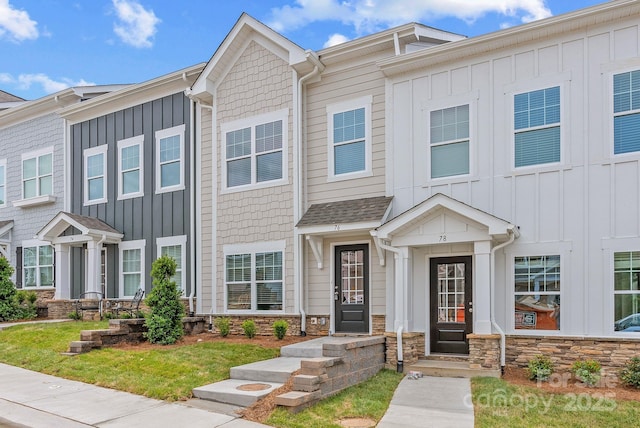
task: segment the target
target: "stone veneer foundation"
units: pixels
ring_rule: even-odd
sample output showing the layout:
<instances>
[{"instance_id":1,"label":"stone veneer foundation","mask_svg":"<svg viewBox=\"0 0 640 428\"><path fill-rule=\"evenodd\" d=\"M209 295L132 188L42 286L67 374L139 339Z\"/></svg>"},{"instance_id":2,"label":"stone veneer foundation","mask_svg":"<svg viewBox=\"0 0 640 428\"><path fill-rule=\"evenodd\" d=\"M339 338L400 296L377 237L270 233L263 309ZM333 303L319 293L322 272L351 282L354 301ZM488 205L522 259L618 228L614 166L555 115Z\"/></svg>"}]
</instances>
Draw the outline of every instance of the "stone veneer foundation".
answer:
<instances>
[{"instance_id":1,"label":"stone veneer foundation","mask_svg":"<svg viewBox=\"0 0 640 428\"><path fill-rule=\"evenodd\" d=\"M474 334L469 334L467 337L469 341L469 368L474 369L479 369L500 370L500 342L501 336L497 334L484 335Z\"/></svg>"},{"instance_id":2,"label":"stone veneer foundation","mask_svg":"<svg viewBox=\"0 0 640 428\"><path fill-rule=\"evenodd\" d=\"M610 371L614 372L620 369L633 357L640 355L640 338L602 338L568 337L563 336L543 337L519 336L512 335L506 337L506 364L521 367L526 367L529 360L538 355L545 355L551 358L555 366L556 371L564 371L569 370L571 366L576 360L585 359L592 359L598 361L602 366L605 372Z\"/></svg>"},{"instance_id":3,"label":"stone veneer foundation","mask_svg":"<svg viewBox=\"0 0 640 428\"><path fill-rule=\"evenodd\" d=\"M403 364L406 367L417 362L419 358L424 357L425 353L425 337L424 333L410 333L402 333L403 349ZM395 332L385 332L384 335L386 339L386 362L385 367L390 369L395 370L397 365L397 336Z\"/></svg>"}]
</instances>

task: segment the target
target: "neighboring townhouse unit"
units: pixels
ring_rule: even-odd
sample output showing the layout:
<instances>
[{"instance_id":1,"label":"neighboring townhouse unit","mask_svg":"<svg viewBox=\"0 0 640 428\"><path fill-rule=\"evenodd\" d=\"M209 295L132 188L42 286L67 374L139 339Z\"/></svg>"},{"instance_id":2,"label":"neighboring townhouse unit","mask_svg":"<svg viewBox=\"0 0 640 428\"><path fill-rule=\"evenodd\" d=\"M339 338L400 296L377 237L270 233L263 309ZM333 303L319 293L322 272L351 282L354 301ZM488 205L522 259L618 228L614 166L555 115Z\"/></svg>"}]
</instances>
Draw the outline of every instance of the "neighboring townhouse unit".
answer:
<instances>
[{"instance_id":1,"label":"neighboring townhouse unit","mask_svg":"<svg viewBox=\"0 0 640 428\"><path fill-rule=\"evenodd\" d=\"M193 298L195 294L192 278L193 179L191 166L193 161L193 104L183 93L191 85L202 68L203 64L194 66L64 109L60 113L67 123L66 142L68 149L66 160L68 202L62 211L49 216L48 221L38 232L38 238L54 246L57 265L67 267L56 271L56 300L73 299L86 292L97 292L107 299L131 299L140 287L148 293L152 287L150 274L152 261L161 255L168 254L177 260L178 270L174 279L185 297Z\"/></svg>"},{"instance_id":2,"label":"neighboring townhouse unit","mask_svg":"<svg viewBox=\"0 0 640 428\"><path fill-rule=\"evenodd\" d=\"M405 363L434 354L466 354L470 366L496 371L508 361L522 364L553 342L558 362L598 354L605 365L618 366L640 348L640 182L637 94L640 90L640 1L620 0L470 39L413 23L315 52L305 51L244 14L191 89L190 95L204 111L196 133L200 136L198 253L202 256L200 313L269 320L276 316L293 320L295 331L325 334L347 333L386 334L389 362L395 362L402 347Z\"/></svg>"},{"instance_id":3,"label":"neighboring townhouse unit","mask_svg":"<svg viewBox=\"0 0 640 428\"><path fill-rule=\"evenodd\" d=\"M11 107L0 111L0 198L0 255L8 259L15 270L14 279L17 287L38 291L42 298L52 297L55 285L54 276L55 267L53 249L48 243L37 239L36 234L53 215L65 208L65 177L64 173L65 157L64 141L65 135L64 121L57 114L60 109L123 87L125 85L108 85L70 88L33 101L21 101L16 97L10 98Z\"/></svg>"},{"instance_id":4,"label":"neighboring townhouse unit","mask_svg":"<svg viewBox=\"0 0 640 428\"><path fill-rule=\"evenodd\" d=\"M26 102L26 100L4 91L0 90L0 111L10 108L18 106Z\"/></svg>"}]
</instances>

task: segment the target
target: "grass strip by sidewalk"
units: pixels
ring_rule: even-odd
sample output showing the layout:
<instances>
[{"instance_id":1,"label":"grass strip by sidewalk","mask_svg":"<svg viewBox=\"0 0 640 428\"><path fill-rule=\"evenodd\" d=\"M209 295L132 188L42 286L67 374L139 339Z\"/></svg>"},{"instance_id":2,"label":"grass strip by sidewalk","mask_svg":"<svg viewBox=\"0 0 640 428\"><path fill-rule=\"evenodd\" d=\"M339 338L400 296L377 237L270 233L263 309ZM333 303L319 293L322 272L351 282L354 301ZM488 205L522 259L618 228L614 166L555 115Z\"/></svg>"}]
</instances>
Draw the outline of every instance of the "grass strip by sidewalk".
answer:
<instances>
[{"instance_id":1,"label":"grass strip by sidewalk","mask_svg":"<svg viewBox=\"0 0 640 428\"><path fill-rule=\"evenodd\" d=\"M0 332L0 362L31 370L129 392L154 398L172 401L189 398L193 388L228 378L231 367L275 357L279 354L279 349L266 349L259 346L218 342L203 342L190 345L164 347L142 350L107 348L72 357L60 355L68 349L70 341L79 340L80 331L107 328L108 322L70 322L50 324L38 323L11 327Z\"/></svg>"},{"instance_id":2,"label":"grass strip by sidewalk","mask_svg":"<svg viewBox=\"0 0 640 428\"><path fill-rule=\"evenodd\" d=\"M541 391L537 388L510 384L503 380L491 378L472 378L473 399L475 411L475 426L479 428L552 427L582 428L603 427L613 428L638 426L640 419L640 402L617 400L613 397L598 392L597 388L584 389L577 393L553 394Z\"/></svg>"}]
</instances>

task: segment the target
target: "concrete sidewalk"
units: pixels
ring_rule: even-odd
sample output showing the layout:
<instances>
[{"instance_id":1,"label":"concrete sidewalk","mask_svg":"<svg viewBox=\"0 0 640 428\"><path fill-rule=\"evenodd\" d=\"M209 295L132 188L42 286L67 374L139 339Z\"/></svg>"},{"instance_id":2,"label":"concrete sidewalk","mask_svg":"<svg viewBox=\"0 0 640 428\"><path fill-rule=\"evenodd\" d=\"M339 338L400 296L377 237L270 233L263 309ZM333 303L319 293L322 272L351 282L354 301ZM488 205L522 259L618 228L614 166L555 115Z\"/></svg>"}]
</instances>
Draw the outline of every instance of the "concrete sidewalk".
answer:
<instances>
[{"instance_id":1,"label":"concrete sidewalk","mask_svg":"<svg viewBox=\"0 0 640 428\"><path fill-rule=\"evenodd\" d=\"M470 381L466 378L425 377L415 379L405 377L397 388L387 411L377 426L379 428L448 428L474 428L474 414L471 396Z\"/></svg>"},{"instance_id":2,"label":"concrete sidewalk","mask_svg":"<svg viewBox=\"0 0 640 428\"><path fill-rule=\"evenodd\" d=\"M194 428L204 427L245 428L265 427L266 426L228 415L188 406L184 404L164 402L128 393L59 378L3 364L0 364L0 427L63 428L88 427L136 427L173 428L183 426Z\"/></svg>"}]
</instances>

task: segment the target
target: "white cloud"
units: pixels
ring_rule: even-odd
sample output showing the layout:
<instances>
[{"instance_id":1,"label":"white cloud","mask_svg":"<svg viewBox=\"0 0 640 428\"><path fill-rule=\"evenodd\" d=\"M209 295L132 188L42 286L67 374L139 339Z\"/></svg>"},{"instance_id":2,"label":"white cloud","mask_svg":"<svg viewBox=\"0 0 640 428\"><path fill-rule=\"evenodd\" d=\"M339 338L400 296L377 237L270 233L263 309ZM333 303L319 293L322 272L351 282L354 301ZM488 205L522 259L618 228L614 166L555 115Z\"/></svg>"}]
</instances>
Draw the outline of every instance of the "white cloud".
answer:
<instances>
[{"instance_id":1,"label":"white cloud","mask_svg":"<svg viewBox=\"0 0 640 428\"><path fill-rule=\"evenodd\" d=\"M20 90L29 90L32 86L39 85L47 94L57 92L70 87L79 86L94 86L96 83L88 82L83 79L77 81L67 78L63 78L60 80L55 80L42 73L30 74L21 74L16 78L7 73L0 73L0 83L13 85Z\"/></svg>"},{"instance_id":2,"label":"white cloud","mask_svg":"<svg viewBox=\"0 0 640 428\"><path fill-rule=\"evenodd\" d=\"M323 46L323 48L331 47L345 42L349 41L349 38L341 34L335 33L330 36Z\"/></svg>"},{"instance_id":3,"label":"white cloud","mask_svg":"<svg viewBox=\"0 0 640 428\"><path fill-rule=\"evenodd\" d=\"M148 10L134 0L112 0L119 22L114 23L114 33L125 43L138 48L147 48L153 46L153 38L157 31L157 26L161 21L151 9Z\"/></svg>"},{"instance_id":4,"label":"white cloud","mask_svg":"<svg viewBox=\"0 0 640 428\"><path fill-rule=\"evenodd\" d=\"M272 19L269 25L276 30L283 32L294 30L313 22L331 20L340 22L345 25L353 26L358 34L368 33L379 29L411 22L427 22L432 19L447 17L455 17L470 23L490 12L517 19L524 23L551 16L551 12L545 5L545 0L402 0L295 0L294 4L271 9Z\"/></svg>"},{"instance_id":5,"label":"white cloud","mask_svg":"<svg viewBox=\"0 0 640 428\"><path fill-rule=\"evenodd\" d=\"M37 26L37 22L32 20L27 12L23 10L19 10L13 7L9 2L9 0L0 0L0 38L6 36L11 40L15 42L19 42L30 39L38 39L39 33Z\"/></svg>"}]
</instances>

